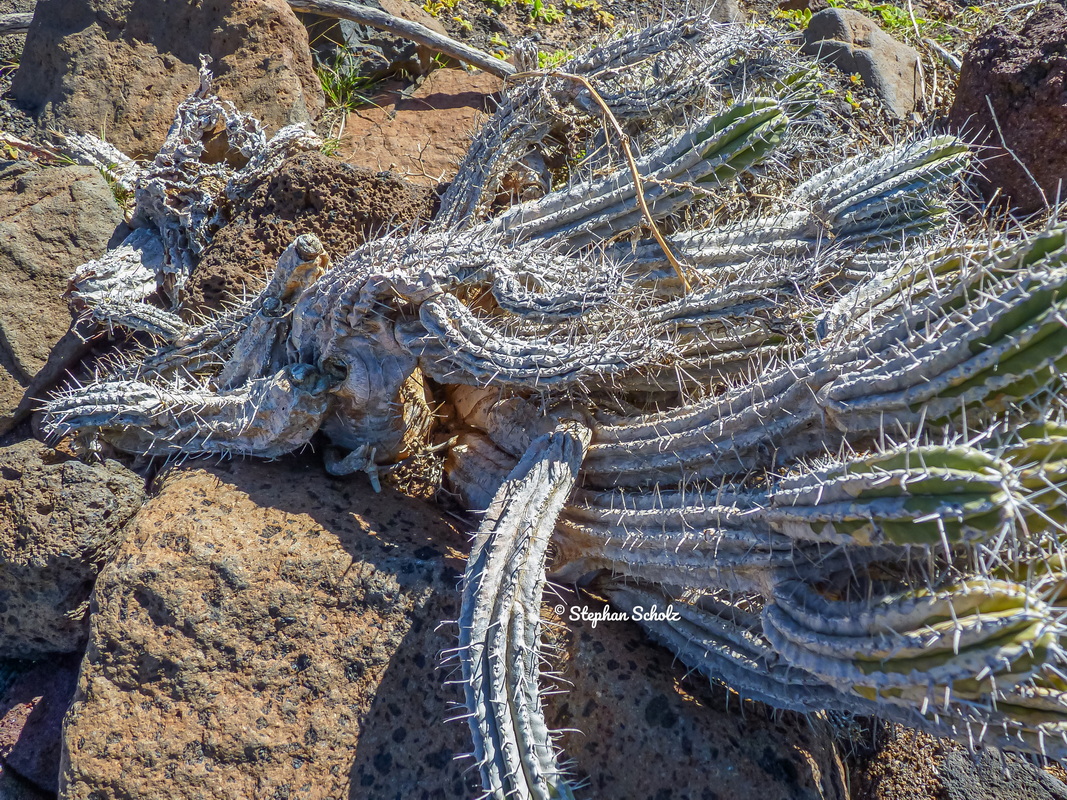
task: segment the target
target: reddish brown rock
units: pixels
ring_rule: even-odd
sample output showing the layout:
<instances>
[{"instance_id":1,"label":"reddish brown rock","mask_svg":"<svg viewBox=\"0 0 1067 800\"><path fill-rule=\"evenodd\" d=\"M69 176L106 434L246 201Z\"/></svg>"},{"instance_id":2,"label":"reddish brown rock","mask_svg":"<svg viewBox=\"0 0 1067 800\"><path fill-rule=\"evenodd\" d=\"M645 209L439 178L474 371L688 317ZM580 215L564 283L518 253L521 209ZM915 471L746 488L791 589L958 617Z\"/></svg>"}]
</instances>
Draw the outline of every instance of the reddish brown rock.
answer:
<instances>
[{"instance_id":1,"label":"reddish brown rock","mask_svg":"<svg viewBox=\"0 0 1067 800\"><path fill-rule=\"evenodd\" d=\"M432 195L427 189L414 186L394 175L378 174L310 151L290 158L270 180L264 183L234 210L232 220L215 234L186 288L185 308L198 311L216 307L249 291L258 291L276 264L277 258L296 237L305 233L315 233L336 261L372 237L391 230L408 231L417 221L428 219L432 210Z\"/></svg>"},{"instance_id":2,"label":"reddish brown rock","mask_svg":"<svg viewBox=\"0 0 1067 800\"><path fill-rule=\"evenodd\" d=\"M176 107L197 85L200 54L212 57L216 91L272 129L316 118L325 106L321 88L312 67L306 31L283 0L172 0L162 3L115 0L40 0L11 91L16 100L34 114L41 128L69 129L101 135L131 156L156 153L172 121Z\"/></svg>"},{"instance_id":3,"label":"reddish brown rock","mask_svg":"<svg viewBox=\"0 0 1067 800\"><path fill-rule=\"evenodd\" d=\"M431 72L410 97L402 97L398 90L375 98L375 105L359 109L349 114L338 155L351 163L374 170L390 170L417 184L431 186L454 177L458 163L466 152L473 133L492 107L492 97L502 86L500 79L482 72L470 73L455 69L442 69Z\"/></svg>"},{"instance_id":4,"label":"reddish brown rock","mask_svg":"<svg viewBox=\"0 0 1067 800\"><path fill-rule=\"evenodd\" d=\"M365 483L329 480L314 457L274 463L236 463L217 468L174 470L135 519L128 541L101 577L94 597L93 630L77 693L66 726L61 796L73 800L103 797L235 800L254 798L461 798L477 796L467 764L453 758L469 748L465 725L446 722L461 695L437 666L440 650L452 646L452 633L437 624L457 616L460 561L455 555L468 542L427 505L389 492L375 495Z\"/></svg>"},{"instance_id":5,"label":"reddish brown rock","mask_svg":"<svg viewBox=\"0 0 1067 800\"><path fill-rule=\"evenodd\" d=\"M55 792L58 785L62 720L74 695L80 658L76 656L66 656L38 662L18 677L0 696L0 763L45 791Z\"/></svg>"},{"instance_id":6,"label":"reddish brown rock","mask_svg":"<svg viewBox=\"0 0 1067 800\"><path fill-rule=\"evenodd\" d=\"M1062 4L1047 3L1034 14L1017 34L997 25L976 40L965 57L955 99L950 114L950 123L976 142L988 147L980 166L980 186L987 199L999 190L1019 212L1033 212L1045 207L1042 191L1050 204L1055 201L1061 181L1060 199L1067 199L1067 149L1064 145L1067 128L1067 11ZM1007 154L1004 144L1014 156Z\"/></svg>"},{"instance_id":7,"label":"reddish brown rock","mask_svg":"<svg viewBox=\"0 0 1067 800\"><path fill-rule=\"evenodd\" d=\"M103 254L123 216L105 180L95 169L84 167L42 168L28 161L0 162L0 309L0 434L9 430L29 412L34 400L85 352L84 342L68 336L60 349L54 348L70 328L71 318L64 296L70 275L78 265Z\"/></svg>"}]
</instances>

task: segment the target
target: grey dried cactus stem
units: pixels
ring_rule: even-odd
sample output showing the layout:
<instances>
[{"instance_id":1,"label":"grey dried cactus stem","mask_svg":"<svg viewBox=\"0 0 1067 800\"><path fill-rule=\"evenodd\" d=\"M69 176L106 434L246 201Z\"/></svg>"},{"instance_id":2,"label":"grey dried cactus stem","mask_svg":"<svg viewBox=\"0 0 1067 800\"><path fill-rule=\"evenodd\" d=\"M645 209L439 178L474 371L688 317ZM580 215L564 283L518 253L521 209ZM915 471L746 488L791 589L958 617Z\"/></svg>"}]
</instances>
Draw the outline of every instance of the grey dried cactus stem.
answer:
<instances>
[{"instance_id":1,"label":"grey dried cactus stem","mask_svg":"<svg viewBox=\"0 0 1067 800\"><path fill-rule=\"evenodd\" d=\"M536 439L497 493L478 531L464 577L458 650L469 721L475 747L474 753L486 792L498 798L570 798L574 796L562 776L540 702L540 604L545 581L545 562L554 522L574 484L590 436L588 429L576 421L563 421L550 433Z\"/></svg>"}]
</instances>

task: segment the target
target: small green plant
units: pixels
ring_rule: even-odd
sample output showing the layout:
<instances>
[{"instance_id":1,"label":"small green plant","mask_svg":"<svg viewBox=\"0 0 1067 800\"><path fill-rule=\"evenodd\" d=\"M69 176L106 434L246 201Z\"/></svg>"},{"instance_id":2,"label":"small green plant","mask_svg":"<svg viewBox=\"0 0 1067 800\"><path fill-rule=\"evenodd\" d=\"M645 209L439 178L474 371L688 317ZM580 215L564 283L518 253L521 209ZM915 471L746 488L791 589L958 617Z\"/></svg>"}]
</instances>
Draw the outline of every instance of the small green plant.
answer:
<instances>
[{"instance_id":1,"label":"small green plant","mask_svg":"<svg viewBox=\"0 0 1067 800\"><path fill-rule=\"evenodd\" d=\"M488 41L492 45L499 48L509 48L510 46L509 42L498 33L493 33Z\"/></svg>"},{"instance_id":2,"label":"small green plant","mask_svg":"<svg viewBox=\"0 0 1067 800\"><path fill-rule=\"evenodd\" d=\"M451 17L452 21L456 23L464 32L469 34L473 32L474 28L473 24L463 16L458 14Z\"/></svg>"},{"instance_id":3,"label":"small green plant","mask_svg":"<svg viewBox=\"0 0 1067 800\"><path fill-rule=\"evenodd\" d=\"M566 15L553 4L546 4L541 0L518 0L522 5L530 7L529 17L531 21L538 21L550 24L562 21Z\"/></svg>"},{"instance_id":4,"label":"small green plant","mask_svg":"<svg viewBox=\"0 0 1067 800\"><path fill-rule=\"evenodd\" d=\"M885 2L879 3L868 0L828 0L829 6L837 8L849 8L869 15L879 20L882 26L888 30L894 30L909 29L913 27L912 16L908 9L894 4ZM920 27L929 24L926 19L916 16L913 23ZM808 19L812 15L808 11Z\"/></svg>"},{"instance_id":5,"label":"small green plant","mask_svg":"<svg viewBox=\"0 0 1067 800\"><path fill-rule=\"evenodd\" d=\"M336 137L328 137L324 139L322 144L319 149L320 153L329 157L336 155L340 148L340 139Z\"/></svg>"},{"instance_id":6,"label":"small green plant","mask_svg":"<svg viewBox=\"0 0 1067 800\"><path fill-rule=\"evenodd\" d=\"M319 65L316 70L328 107L349 111L359 107L371 104L378 80L359 73L354 67L347 52L342 52L334 61L332 65Z\"/></svg>"},{"instance_id":7,"label":"small green plant","mask_svg":"<svg viewBox=\"0 0 1067 800\"><path fill-rule=\"evenodd\" d=\"M538 69L555 69L571 58L571 53L564 49L552 52L543 52L539 51L537 54Z\"/></svg>"},{"instance_id":8,"label":"small green plant","mask_svg":"<svg viewBox=\"0 0 1067 800\"><path fill-rule=\"evenodd\" d=\"M132 209L135 195L134 191L123 186L114 176L119 165L112 163L108 163L107 165L99 168L99 172L107 184L118 206L125 211Z\"/></svg>"},{"instance_id":9,"label":"small green plant","mask_svg":"<svg viewBox=\"0 0 1067 800\"><path fill-rule=\"evenodd\" d=\"M444 12L455 8L458 4L460 0L425 0L422 7L428 13L432 16L438 17Z\"/></svg>"},{"instance_id":10,"label":"small green plant","mask_svg":"<svg viewBox=\"0 0 1067 800\"><path fill-rule=\"evenodd\" d=\"M783 20L794 30L802 30L806 28L812 17L812 11L806 8L804 9L780 9L776 11L775 18Z\"/></svg>"}]
</instances>

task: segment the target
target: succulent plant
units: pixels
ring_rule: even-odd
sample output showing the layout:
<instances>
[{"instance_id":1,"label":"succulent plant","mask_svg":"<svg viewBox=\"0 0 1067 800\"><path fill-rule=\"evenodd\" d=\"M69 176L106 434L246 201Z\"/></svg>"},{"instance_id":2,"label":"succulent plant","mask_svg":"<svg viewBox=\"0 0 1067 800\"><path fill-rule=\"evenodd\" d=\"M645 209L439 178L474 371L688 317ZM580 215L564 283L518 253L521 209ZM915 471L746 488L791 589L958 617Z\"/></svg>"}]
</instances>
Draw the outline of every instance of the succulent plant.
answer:
<instances>
[{"instance_id":1,"label":"succulent plant","mask_svg":"<svg viewBox=\"0 0 1067 800\"><path fill-rule=\"evenodd\" d=\"M51 433L148 455L239 453L270 457L298 448L321 430L331 443L326 466L336 474L366 471L373 480L413 455L447 446L446 477L469 508L484 513L465 575L458 654L474 748L487 796L571 797L540 703L539 614L545 575L578 582L624 611L656 601L673 603L677 619L641 622L686 664L746 696L784 708L875 714L960 738L1067 757L1063 614L1067 600L1067 566L1063 553L1067 428L1060 398L1067 355L1067 226L1001 238L960 223L954 192L970 156L951 136L928 136L874 151L829 109L815 65L803 62L771 31L711 24L699 15L627 34L553 71L519 76L476 138L430 230L372 240L333 264L316 238L302 235L281 257L274 278L258 296L197 327L142 302L144 285L193 264L215 198L199 183L191 206L158 188L161 174L201 175L197 134L221 118L242 132L255 127L203 89L180 109L170 150L136 177L139 228L114 263L138 264L136 281L99 267L79 272L77 294L99 320L151 333L158 346L93 383L61 393L45 406ZM217 184L235 193L303 138L293 129L271 139L248 133L249 167ZM583 158L543 170L545 143L563 132ZM501 199L506 176L528 175L536 197L513 204ZM442 402L453 409L449 423L429 410Z\"/></svg>"}]
</instances>

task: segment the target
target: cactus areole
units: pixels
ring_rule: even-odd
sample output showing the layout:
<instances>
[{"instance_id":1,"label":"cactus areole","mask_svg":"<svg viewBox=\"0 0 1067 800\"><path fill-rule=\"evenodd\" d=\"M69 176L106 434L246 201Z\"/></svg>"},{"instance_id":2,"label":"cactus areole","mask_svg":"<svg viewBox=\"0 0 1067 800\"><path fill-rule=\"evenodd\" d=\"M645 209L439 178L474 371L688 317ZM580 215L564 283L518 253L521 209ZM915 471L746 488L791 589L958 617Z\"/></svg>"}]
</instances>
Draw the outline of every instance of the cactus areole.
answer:
<instances>
[{"instance_id":1,"label":"cactus areole","mask_svg":"<svg viewBox=\"0 0 1067 800\"><path fill-rule=\"evenodd\" d=\"M520 73L478 135L428 230L373 240L349 254L329 254L311 234L293 241L261 294L197 327L144 299L154 291L180 303L182 286L219 222L220 204L242 196L293 151L318 145L307 131L288 127L268 140L256 122L210 94L210 75L182 107L163 151L148 167L128 163L84 137L82 158L102 160L136 192L135 230L125 244L75 274L73 295L97 320L153 334L155 346L94 382L57 394L44 408L51 435L147 455L242 454L273 458L324 434L330 472L380 474L418 453L447 450L446 480L469 509L484 512L464 578L457 652L473 746L488 797L572 797L542 711L539 686L540 599L547 573L586 585L624 612L672 602L677 614L640 623L685 664L749 698L800 712L827 710L876 715L961 739L1067 758L1067 666L1065 662L1067 426L1062 400L1067 351L1067 228L1052 221L1043 231L1001 236L958 221L958 178L968 165L968 148L950 136L919 137L878 151L832 110L819 74L772 31L715 25L698 15L626 34L570 61L559 73ZM222 124L247 165L202 164L202 133ZM569 157L544 166L562 131L571 146Z\"/></svg>"}]
</instances>

